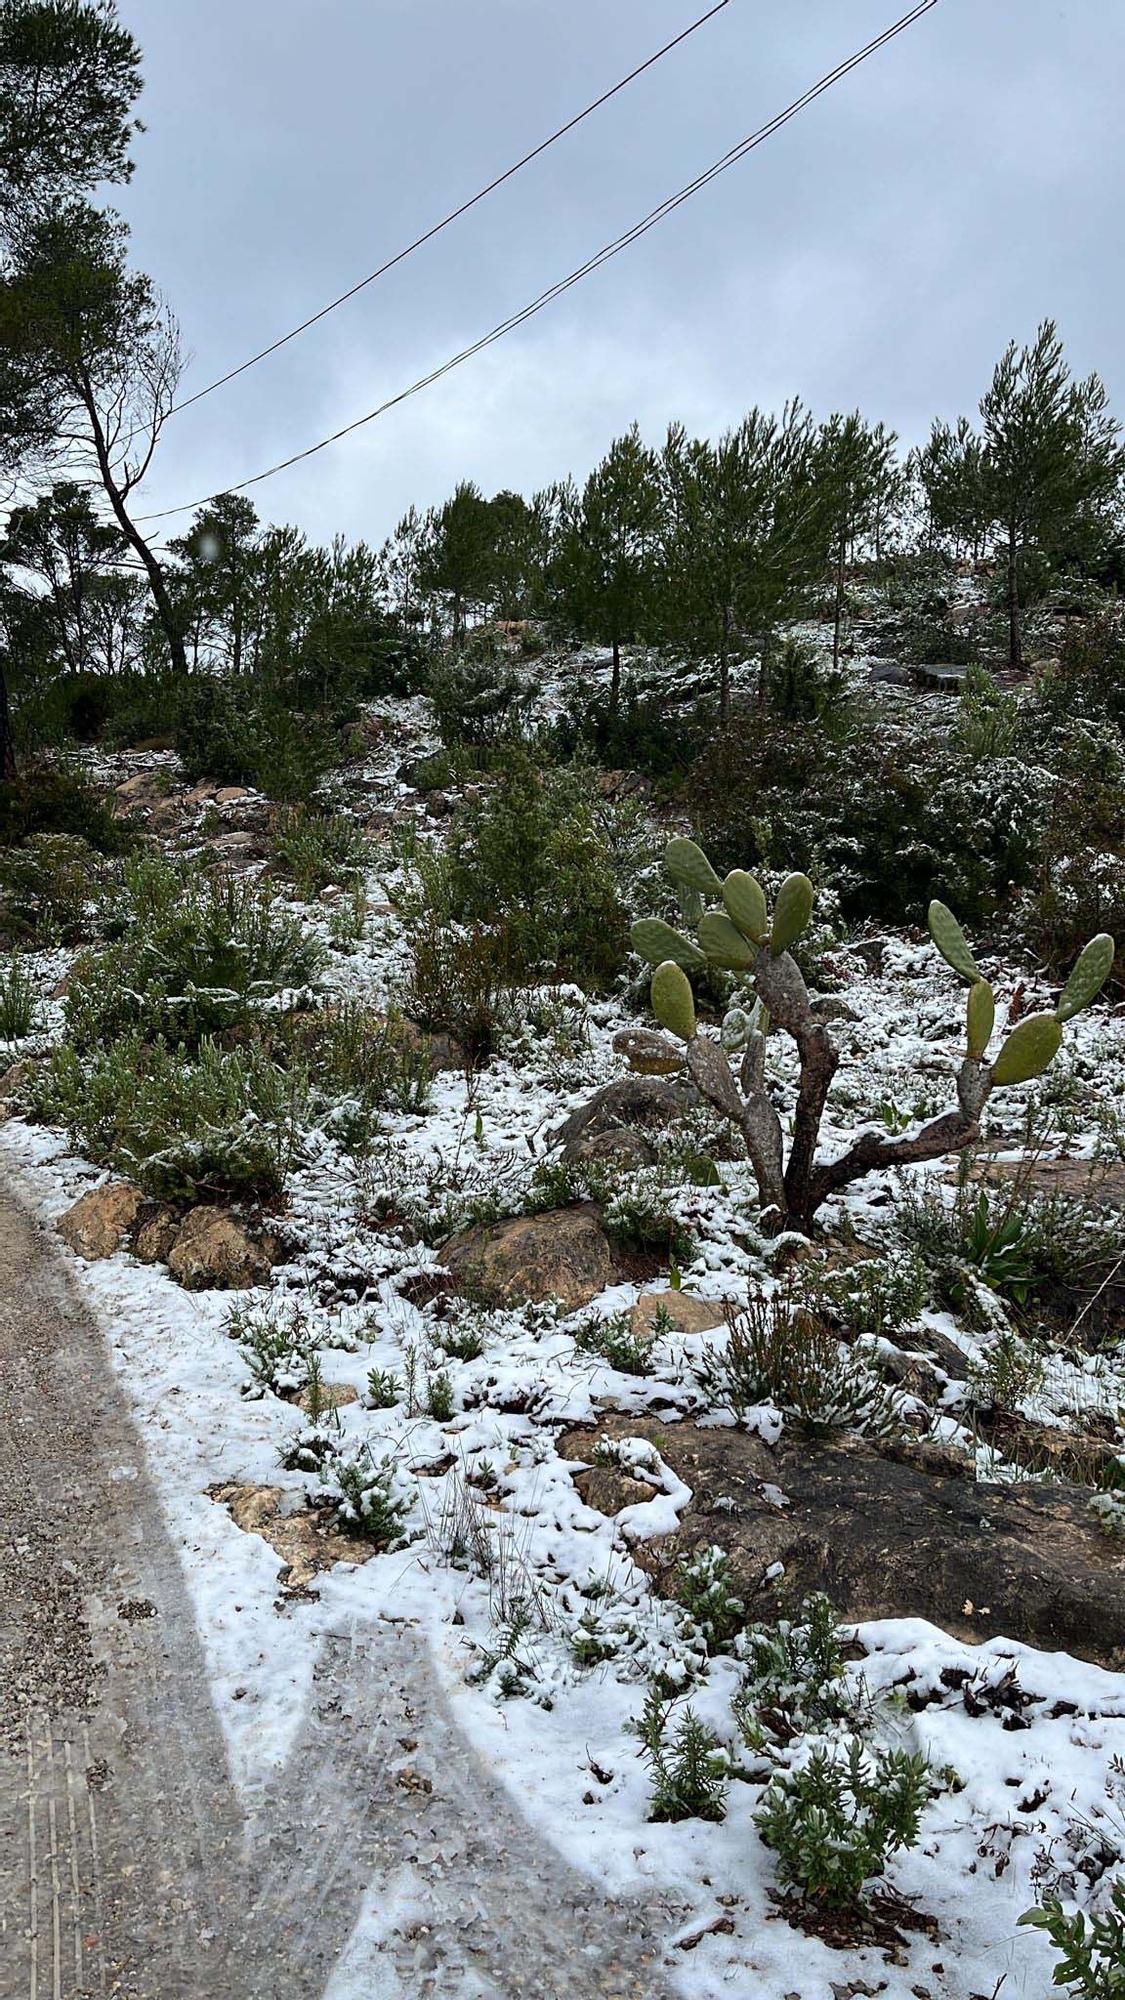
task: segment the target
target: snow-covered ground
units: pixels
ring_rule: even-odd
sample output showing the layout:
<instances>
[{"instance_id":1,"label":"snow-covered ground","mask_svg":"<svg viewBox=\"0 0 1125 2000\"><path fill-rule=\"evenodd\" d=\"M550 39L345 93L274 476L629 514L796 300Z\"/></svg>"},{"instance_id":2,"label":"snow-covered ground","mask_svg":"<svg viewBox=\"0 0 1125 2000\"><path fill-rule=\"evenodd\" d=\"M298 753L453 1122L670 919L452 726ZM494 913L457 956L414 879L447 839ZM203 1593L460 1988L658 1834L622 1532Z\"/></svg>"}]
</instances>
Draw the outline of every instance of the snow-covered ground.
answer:
<instances>
[{"instance_id":1,"label":"snow-covered ground","mask_svg":"<svg viewBox=\"0 0 1125 2000\"><path fill-rule=\"evenodd\" d=\"M1125 1676L998 1638L972 1648L913 1618L858 1627L850 1677L875 1699L879 1741L924 1754L936 1776L917 1847L891 1862L891 1884L936 1923L889 1955L875 1946L834 1947L786 1923L772 1900L777 1870L753 1823L762 1777L733 1780L723 1822L650 1823L648 1770L631 1729L652 1676L678 1687L737 1763L746 1761L731 1712L741 1667L736 1653L708 1659L689 1617L655 1592L634 1551L672 1526L691 1495L650 1446L632 1456L653 1497L611 1520L585 1504L557 1444L561 1431L605 1413L706 1414L698 1372L707 1335L658 1334L644 1376L616 1371L584 1339L590 1320L629 1312L642 1287L617 1284L579 1313L466 1306L452 1327L459 1346L471 1329L481 1351L461 1357L442 1340L449 1324L403 1295L407 1281L439 1263L433 1242L373 1222L388 1193L398 1215L444 1212L449 1229L473 1201L496 1190L515 1208L561 1120L624 1068L612 1036L630 1018L619 999L588 1001L574 989L551 1027L517 1033L476 1077L441 1070L424 1114L388 1114L369 1157L356 1161L323 1130L309 1130L286 1197L300 1251L257 1293L184 1292L165 1272L121 1253L80 1270L135 1413L193 1595L236 1778L251 1795L284 1760L302 1718L321 1635L350 1619L411 1618L423 1625L458 1722L547 1841L611 1892L666 1886L688 1911L669 1953L670 1975L686 2000L820 2000L866 1992L933 2000L1043 2000L1054 1958L1041 1935L1017 1923L1053 1877L1094 1908L1125 1857ZM914 1119L946 1104L962 1038L957 984L929 945L892 937L878 975L842 952L837 991L852 1014L835 1028L845 1055L823 1138L832 1151L861 1118ZM403 1503L403 1546L319 1575L314 1596L278 1596L279 1557L264 1538L241 1532L209 1490L228 1481L281 1488L294 1509L322 1489L312 1461L288 1470L279 1462L311 1428L314 1454L386 1470L390 1494ZM768 1249L755 1231L748 1166L725 1162L718 1188L675 1182L662 1166L637 1170L634 1191L655 1190L696 1241L695 1257L675 1275L697 1297L736 1305L772 1281ZM1073 1022L1051 1092L1066 1112L1068 1153L1091 1156L1099 1142L1098 1105L1123 1106L1125 1017L1101 1011ZM318 1426L279 1393L249 1393L243 1336L248 1315L279 1323L298 1309L324 1385L357 1392ZM402 972L404 935L391 906L396 864L388 852L365 884L370 914L360 943L330 955L327 987L385 1006ZM14 1118L0 1129L5 1167L38 1211L52 1219L103 1177L54 1133ZM418 704L384 704L395 738L354 778L368 808L418 807L395 771L428 743ZM1121 1346L1082 1369L1055 1367L1025 1413L1051 1423L1075 1396L1125 1404ZM871 1180L847 1197L852 1227L876 1249L884 1241L888 1190ZM1027 1698L1013 1728L1011 1704L966 1703L963 1684L991 1685L1014 1673ZM919 1315L979 1359L988 1343L947 1314ZM795 1102L795 1070L779 1047L774 1080L783 1116ZM448 1377L451 1415L425 1415L425 1379ZM391 1407L373 1407L372 1370L399 1384ZM955 1398L939 1423L944 1436L970 1442ZM1018 1152L1022 1091L1006 1097L1007 1137ZM331 897L301 919L330 936ZM362 2000L344 1965L331 2000ZM1017 975L986 962L1003 1001ZM42 962L51 989L69 955ZM56 1033L61 1010L51 1002L39 1027ZM762 1434L777 1435L778 1413L761 1409Z\"/></svg>"}]
</instances>

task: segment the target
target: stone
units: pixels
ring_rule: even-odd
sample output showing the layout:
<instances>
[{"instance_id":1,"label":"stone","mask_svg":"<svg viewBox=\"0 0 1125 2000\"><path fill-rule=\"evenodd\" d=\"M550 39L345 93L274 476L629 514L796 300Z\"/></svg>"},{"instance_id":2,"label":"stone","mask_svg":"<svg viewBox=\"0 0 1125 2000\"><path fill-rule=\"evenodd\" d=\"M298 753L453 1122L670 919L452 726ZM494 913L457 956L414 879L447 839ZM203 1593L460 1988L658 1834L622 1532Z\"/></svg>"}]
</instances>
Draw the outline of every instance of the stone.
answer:
<instances>
[{"instance_id":1,"label":"stone","mask_svg":"<svg viewBox=\"0 0 1125 2000\"><path fill-rule=\"evenodd\" d=\"M159 1204L143 1217L133 1239L132 1252L142 1263L153 1264L167 1262L180 1228L180 1218L178 1212L167 1204Z\"/></svg>"},{"instance_id":2,"label":"stone","mask_svg":"<svg viewBox=\"0 0 1125 2000\"><path fill-rule=\"evenodd\" d=\"M628 1128L613 1131L599 1131L581 1135L567 1147L563 1156L567 1163L610 1161L625 1169L652 1165L658 1157L658 1150L654 1142L642 1132Z\"/></svg>"},{"instance_id":3,"label":"stone","mask_svg":"<svg viewBox=\"0 0 1125 2000\"><path fill-rule=\"evenodd\" d=\"M1057 1480L998 1487L979 1484L970 1458L947 1447L904 1443L881 1451L863 1439L839 1435L812 1441L785 1432L775 1449L739 1430L648 1419L631 1413L573 1433L559 1443L563 1455L589 1463L600 1440L648 1436L666 1463L693 1491L674 1534L650 1543L637 1556L660 1579L676 1559L718 1544L731 1561L735 1589L761 1613L763 1576L773 1564L783 1565L784 1604L823 1590L847 1622L917 1616L972 1644L1000 1636L1046 1650L1061 1649L1119 1672L1125 1664L1125 1547L1104 1533L1089 1510L1091 1489Z\"/></svg>"},{"instance_id":4,"label":"stone","mask_svg":"<svg viewBox=\"0 0 1125 2000\"><path fill-rule=\"evenodd\" d=\"M634 1075L602 1086L587 1103L571 1114L557 1130L554 1138L562 1144L564 1161L590 1156L583 1150L595 1136L625 1128L651 1133L666 1129L683 1117L696 1099L694 1091L658 1076Z\"/></svg>"},{"instance_id":5,"label":"stone","mask_svg":"<svg viewBox=\"0 0 1125 2000\"><path fill-rule=\"evenodd\" d=\"M186 1289L243 1289L268 1283L272 1262L265 1246L253 1240L228 1211L211 1205L191 1209L181 1224L167 1258L170 1274Z\"/></svg>"},{"instance_id":6,"label":"stone","mask_svg":"<svg viewBox=\"0 0 1125 2000\"><path fill-rule=\"evenodd\" d=\"M574 1476L574 1484L585 1504L608 1518L614 1518L628 1507L648 1502L653 1498L654 1490L653 1486L632 1476L616 1466L593 1466L577 1471Z\"/></svg>"},{"instance_id":7,"label":"stone","mask_svg":"<svg viewBox=\"0 0 1125 2000\"><path fill-rule=\"evenodd\" d=\"M138 1188L127 1182L115 1182L93 1189L81 1197L57 1220L56 1229L73 1251L91 1262L112 1256L121 1246L131 1231L144 1204L144 1196Z\"/></svg>"},{"instance_id":8,"label":"stone","mask_svg":"<svg viewBox=\"0 0 1125 2000\"><path fill-rule=\"evenodd\" d=\"M452 1237L437 1253L458 1290L487 1304L504 1305L557 1298L568 1311L589 1303L615 1279L614 1255L595 1208L583 1205L471 1228Z\"/></svg>"},{"instance_id":9,"label":"stone","mask_svg":"<svg viewBox=\"0 0 1125 2000\"><path fill-rule=\"evenodd\" d=\"M811 1001L810 1010L818 1020L854 1023L860 1019L858 1012L849 1002L837 995L820 995Z\"/></svg>"},{"instance_id":10,"label":"stone","mask_svg":"<svg viewBox=\"0 0 1125 2000\"><path fill-rule=\"evenodd\" d=\"M334 1410L358 1401L358 1392L353 1386L346 1384L321 1384L317 1394L320 1410ZM297 1407L309 1414L314 1406L314 1394L307 1386L292 1399Z\"/></svg>"},{"instance_id":11,"label":"stone","mask_svg":"<svg viewBox=\"0 0 1125 2000\"><path fill-rule=\"evenodd\" d=\"M625 1028L614 1035L613 1046L615 1051L624 1056L633 1072L641 1075L662 1076L679 1074L684 1068L684 1052L682 1047L656 1031L640 1028Z\"/></svg>"},{"instance_id":12,"label":"stone","mask_svg":"<svg viewBox=\"0 0 1125 2000\"><path fill-rule=\"evenodd\" d=\"M288 1515L281 1511L290 1497L280 1488L230 1482L209 1488L209 1497L226 1507L235 1525L242 1531L260 1536L283 1559L278 1581L283 1592L308 1595L313 1578L338 1563L363 1564L377 1552L373 1543L344 1535L333 1524L328 1510L309 1508Z\"/></svg>"},{"instance_id":13,"label":"stone","mask_svg":"<svg viewBox=\"0 0 1125 2000\"><path fill-rule=\"evenodd\" d=\"M701 1299L687 1291L667 1290L642 1292L632 1310L631 1329L637 1335L652 1334L658 1314L663 1308L675 1331L686 1334L701 1333L726 1324L726 1312L721 1304Z\"/></svg>"},{"instance_id":14,"label":"stone","mask_svg":"<svg viewBox=\"0 0 1125 2000\"><path fill-rule=\"evenodd\" d=\"M215 795L215 803L221 807L244 800L250 796L249 788L239 785L228 785L220 788Z\"/></svg>"}]
</instances>

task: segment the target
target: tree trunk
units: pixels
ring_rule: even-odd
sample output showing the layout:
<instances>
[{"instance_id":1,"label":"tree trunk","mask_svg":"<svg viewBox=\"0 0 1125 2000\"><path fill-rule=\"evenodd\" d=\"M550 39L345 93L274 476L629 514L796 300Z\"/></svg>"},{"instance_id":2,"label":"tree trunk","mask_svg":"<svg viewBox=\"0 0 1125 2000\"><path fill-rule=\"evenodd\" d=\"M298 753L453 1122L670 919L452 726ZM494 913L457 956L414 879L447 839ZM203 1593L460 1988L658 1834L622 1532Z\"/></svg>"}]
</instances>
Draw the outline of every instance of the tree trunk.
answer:
<instances>
[{"instance_id":1,"label":"tree trunk","mask_svg":"<svg viewBox=\"0 0 1125 2000\"><path fill-rule=\"evenodd\" d=\"M1007 592L1009 627L1009 664L1013 670L1020 671L1023 665L1022 626L1019 589L1017 539L1015 521L1010 520L1008 526L1007 565Z\"/></svg>"},{"instance_id":2,"label":"tree trunk","mask_svg":"<svg viewBox=\"0 0 1125 2000\"><path fill-rule=\"evenodd\" d=\"M730 694L730 675L729 642L731 622L731 614L728 606L724 606L722 617L722 634L720 658L719 715L720 727L725 729L729 722L731 701Z\"/></svg>"},{"instance_id":3,"label":"tree trunk","mask_svg":"<svg viewBox=\"0 0 1125 2000\"><path fill-rule=\"evenodd\" d=\"M6 675L0 665L0 780L7 782L13 780L17 774L15 751L11 728L9 702Z\"/></svg>"},{"instance_id":4,"label":"tree trunk","mask_svg":"<svg viewBox=\"0 0 1125 2000\"><path fill-rule=\"evenodd\" d=\"M773 628L769 625L762 635L757 695L757 704L760 709L768 708L770 702L772 670Z\"/></svg>"},{"instance_id":5,"label":"tree trunk","mask_svg":"<svg viewBox=\"0 0 1125 2000\"><path fill-rule=\"evenodd\" d=\"M833 665L834 672L838 671L840 655L845 583L845 539L841 536L837 561L834 608Z\"/></svg>"},{"instance_id":6,"label":"tree trunk","mask_svg":"<svg viewBox=\"0 0 1125 2000\"><path fill-rule=\"evenodd\" d=\"M620 644L616 635L612 642L612 667L610 697L610 716L615 719L618 713L620 693L621 671Z\"/></svg>"},{"instance_id":7,"label":"tree trunk","mask_svg":"<svg viewBox=\"0 0 1125 2000\"><path fill-rule=\"evenodd\" d=\"M158 619L168 645L173 672L184 679L188 673L187 655L183 636L162 569L154 553L129 514L123 493L116 480L110 460L104 429L88 376L83 372L80 379L82 400L90 420L100 476L111 507L124 536L139 558L146 572Z\"/></svg>"}]
</instances>

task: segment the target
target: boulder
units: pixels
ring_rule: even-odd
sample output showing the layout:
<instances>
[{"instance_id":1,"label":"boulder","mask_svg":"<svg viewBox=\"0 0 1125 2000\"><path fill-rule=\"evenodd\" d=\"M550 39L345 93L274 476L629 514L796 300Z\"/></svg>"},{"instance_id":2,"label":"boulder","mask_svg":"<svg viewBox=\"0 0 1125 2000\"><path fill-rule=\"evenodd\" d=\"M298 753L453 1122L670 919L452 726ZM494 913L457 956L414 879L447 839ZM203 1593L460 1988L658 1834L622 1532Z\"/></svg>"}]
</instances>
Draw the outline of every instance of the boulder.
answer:
<instances>
[{"instance_id":1,"label":"boulder","mask_svg":"<svg viewBox=\"0 0 1125 2000\"><path fill-rule=\"evenodd\" d=\"M570 1115L554 1135L562 1145L564 1162L605 1155L590 1155L591 1143L609 1134L647 1134L664 1130L684 1116L695 1100L694 1091L656 1075L635 1075L603 1085L586 1104Z\"/></svg>"},{"instance_id":2,"label":"boulder","mask_svg":"<svg viewBox=\"0 0 1125 2000\"><path fill-rule=\"evenodd\" d=\"M176 1210L165 1203L151 1208L141 1221L135 1233L132 1245L133 1254L141 1261L150 1264L167 1262L180 1228L180 1218Z\"/></svg>"},{"instance_id":3,"label":"boulder","mask_svg":"<svg viewBox=\"0 0 1125 2000\"><path fill-rule=\"evenodd\" d=\"M726 1313L723 1306L681 1290L643 1291L631 1313L631 1330L638 1335L652 1334L658 1314L663 1309L675 1331L686 1334L701 1333L726 1324Z\"/></svg>"},{"instance_id":4,"label":"boulder","mask_svg":"<svg viewBox=\"0 0 1125 2000\"><path fill-rule=\"evenodd\" d=\"M596 1209L583 1205L471 1228L452 1237L438 1253L457 1289L488 1304L503 1305L557 1298L569 1311L583 1306L600 1294L614 1279L614 1255Z\"/></svg>"},{"instance_id":5,"label":"boulder","mask_svg":"<svg viewBox=\"0 0 1125 2000\"><path fill-rule=\"evenodd\" d=\"M685 1061L683 1048L661 1033L643 1028L625 1028L615 1034L613 1042L614 1050L625 1057L631 1069L635 1074L657 1076L675 1075L684 1071Z\"/></svg>"},{"instance_id":6,"label":"boulder","mask_svg":"<svg viewBox=\"0 0 1125 2000\"><path fill-rule=\"evenodd\" d=\"M976 1482L969 1458L933 1444L905 1444L882 1452L854 1436L809 1441L784 1433L776 1449L739 1430L652 1421L630 1414L572 1434L559 1445L566 1456L589 1462L600 1439L649 1436L672 1471L693 1489L675 1534L652 1543L639 1556L660 1578L674 1559L717 1544L730 1558L738 1594L767 1608L762 1581L771 1565L783 1565L782 1591L787 1605L814 1591L826 1592L844 1621L918 1616L971 1643L1001 1636L1046 1649L1061 1649L1119 1671L1125 1664L1125 1543L1103 1531L1089 1509L1091 1490L1057 1481L997 1487Z\"/></svg>"},{"instance_id":7,"label":"boulder","mask_svg":"<svg viewBox=\"0 0 1125 2000\"><path fill-rule=\"evenodd\" d=\"M586 1505L609 1518L614 1518L628 1507L649 1502L654 1496L654 1486L636 1478L615 1466L591 1466L575 1472L574 1484Z\"/></svg>"},{"instance_id":8,"label":"boulder","mask_svg":"<svg viewBox=\"0 0 1125 2000\"><path fill-rule=\"evenodd\" d=\"M127 1182L115 1182L93 1189L78 1199L56 1222L57 1231L76 1254L92 1261L108 1258L120 1247L131 1231L144 1204L144 1196L138 1188Z\"/></svg>"},{"instance_id":9,"label":"boulder","mask_svg":"<svg viewBox=\"0 0 1125 2000\"><path fill-rule=\"evenodd\" d=\"M211 1206L201 1206L190 1210L179 1228L166 1258L171 1275L186 1289L242 1289L268 1283L272 1264L266 1247L254 1240L227 1210Z\"/></svg>"}]
</instances>

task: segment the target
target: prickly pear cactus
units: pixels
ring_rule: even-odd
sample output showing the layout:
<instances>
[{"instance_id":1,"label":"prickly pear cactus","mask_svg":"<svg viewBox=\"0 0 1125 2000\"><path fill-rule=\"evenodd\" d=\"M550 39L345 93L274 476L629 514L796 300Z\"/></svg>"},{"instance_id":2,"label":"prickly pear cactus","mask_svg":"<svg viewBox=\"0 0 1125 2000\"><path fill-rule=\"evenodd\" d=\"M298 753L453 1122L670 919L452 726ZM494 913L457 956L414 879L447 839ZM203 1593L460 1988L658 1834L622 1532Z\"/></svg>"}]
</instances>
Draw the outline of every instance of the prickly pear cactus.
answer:
<instances>
[{"instance_id":1,"label":"prickly pear cactus","mask_svg":"<svg viewBox=\"0 0 1125 2000\"><path fill-rule=\"evenodd\" d=\"M813 885L803 873L793 873L786 878L780 889L775 903L769 939L771 954L775 957L788 950L803 933L811 918L814 900Z\"/></svg>"},{"instance_id":2,"label":"prickly pear cactus","mask_svg":"<svg viewBox=\"0 0 1125 2000\"><path fill-rule=\"evenodd\" d=\"M740 869L728 873L722 885L723 900L728 916L747 939L758 945L764 944L769 932L769 920L766 896L761 883L753 876Z\"/></svg>"},{"instance_id":3,"label":"prickly pear cactus","mask_svg":"<svg viewBox=\"0 0 1125 2000\"><path fill-rule=\"evenodd\" d=\"M651 984L651 997L653 1010L661 1025L680 1040L690 1043L696 1031L694 1003L690 981L681 966L670 959L656 967Z\"/></svg>"},{"instance_id":4,"label":"prickly pear cactus","mask_svg":"<svg viewBox=\"0 0 1125 2000\"><path fill-rule=\"evenodd\" d=\"M967 1004L967 1049L970 1057L978 1061L983 1059L993 1032L995 1021L995 999L992 986L982 979L974 982L969 992Z\"/></svg>"},{"instance_id":5,"label":"prickly pear cactus","mask_svg":"<svg viewBox=\"0 0 1125 2000\"><path fill-rule=\"evenodd\" d=\"M992 1080L995 1085L1008 1086L1020 1084L1042 1074L1057 1053L1062 1041L1062 1025L1055 1014L1044 1014L1025 1018L1008 1035L992 1068Z\"/></svg>"},{"instance_id":6,"label":"prickly pear cactus","mask_svg":"<svg viewBox=\"0 0 1125 2000\"><path fill-rule=\"evenodd\" d=\"M665 852L665 864L667 872L675 884L705 894L721 893L722 883L703 851L695 842L687 838L677 838L669 842Z\"/></svg>"},{"instance_id":7,"label":"prickly pear cactus","mask_svg":"<svg viewBox=\"0 0 1125 2000\"><path fill-rule=\"evenodd\" d=\"M711 962L729 970L746 971L752 967L757 957L757 947L749 941L724 912L711 909L703 915L698 924L697 933L699 944Z\"/></svg>"},{"instance_id":8,"label":"prickly pear cactus","mask_svg":"<svg viewBox=\"0 0 1125 2000\"><path fill-rule=\"evenodd\" d=\"M982 976L976 964L960 924L945 904L936 899L929 904L928 925L932 939L938 950L949 965L971 984L980 983Z\"/></svg>"},{"instance_id":9,"label":"prickly pear cactus","mask_svg":"<svg viewBox=\"0 0 1125 2000\"><path fill-rule=\"evenodd\" d=\"M1102 933L1090 940L1081 953L1071 973L1055 1010L1057 1021L1064 1023L1085 1009L1098 995L1112 971L1116 947L1112 936Z\"/></svg>"},{"instance_id":10,"label":"prickly pear cactus","mask_svg":"<svg viewBox=\"0 0 1125 2000\"><path fill-rule=\"evenodd\" d=\"M630 935L634 949L652 965L658 966L668 959L685 968L702 969L707 963L706 954L688 939L660 919L644 918L633 924Z\"/></svg>"}]
</instances>

